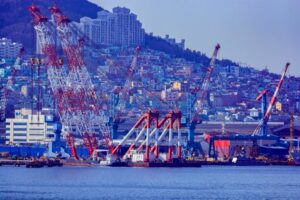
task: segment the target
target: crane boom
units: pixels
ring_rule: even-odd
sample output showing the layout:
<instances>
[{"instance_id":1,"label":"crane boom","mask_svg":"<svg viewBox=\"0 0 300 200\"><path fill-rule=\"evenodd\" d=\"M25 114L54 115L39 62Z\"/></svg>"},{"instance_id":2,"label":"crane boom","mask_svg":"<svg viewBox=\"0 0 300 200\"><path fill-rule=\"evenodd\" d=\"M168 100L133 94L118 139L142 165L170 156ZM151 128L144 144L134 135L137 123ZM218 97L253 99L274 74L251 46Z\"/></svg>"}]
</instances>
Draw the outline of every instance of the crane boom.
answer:
<instances>
[{"instance_id":1,"label":"crane boom","mask_svg":"<svg viewBox=\"0 0 300 200\"><path fill-rule=\"evenodd\" d=\"M134 74L136 70L136 67L139 54L141 49L139 48L141 47L137 47L135 51L135 55L134 56L128 72L127 79L124 85L124 88L125 90L130 88L130 82L132 82Z\"/></svg>"},{"instance_id":2,"label":"crane boom","mask_svg":"<svg viewBox=\"0 0 300 200\"><path fill-rule=\"evenodd\" d=\"M268 120L269 120L272 108L274 105L278 95L279 91L280 90L282 85L287 72L288 68L290 64L291 63L286 63L284 70L278 83L275 91L270 101L267 109L262 120L261 120L256 128L253 133L253 135L258 134L258 133L264 124L267 124ZM259 99L260 95L256 98Z\"/></svg>"},{"instance_id":3,"label":"crane boom","mask_svg":"<svg viewBox=\"0 0 300 200\"><path fill-rule=\"evenodd\" d=\"M200 92L200 98L198 102L199 102L198 107L198 112L201 112L203 108L203 103L205 96L207 93L210 82L210 80L212 73L214 69L215 62L220 48L220 46L218 43L215 47L214 53L213 54L209 65L207 69L207 72L204 79Z\"/></svg>"},{"instance_id":4,"label":"crane boom","mask_svg":"<svg viewBox=\"0 0 300 200\"><path fill-rule=\"evenodd\" d=\"M195 111L194 115L192 119L193 122L198 121L198 117L199 113L201 113L203 109L203 103L209 87L210 81L211 76L214 68L216 59L220 48L220 44L217 44L215 47L211 60L207 69L207 71L204 78L203 83L200 90L198 89L197 88L196 93L199 92L198 98L196 98L192 105L193 106L195 106Z\"/></svg>"},{"instance_id":5,"label":"crane boom","mask_svg":"<svg viewBox=\"0 0 300 200\"><path fill-rule=\"evenodd\" d=\"M264 117L264 120L268 120L269 119L271 110L273 106L274 105L277 98L277 96L282 85L287 72L288 68L290 64L291 63L286 63L286 65L282 74L280 81L279 81L275 91L270 102Z\"/></svg>"},{"instance_id":6,"label":"crane boom","mask_svg":"<svg viewBox=\"0 0 300 200\"><path fill-rule=\"evenodd\" d=\"M135 53L132 60L129 70L128 69L126 80L124 85L121 89L119 93L120 99L122 101L119 101L120 110L124 110L126 106L125 105L127 101L128 103L129 94L131 87L131 82L133 81L133 77L137 69L136 68L137 63L140 51L140 47L138 47L135 49Z\"/></svg>"}]
</instances>

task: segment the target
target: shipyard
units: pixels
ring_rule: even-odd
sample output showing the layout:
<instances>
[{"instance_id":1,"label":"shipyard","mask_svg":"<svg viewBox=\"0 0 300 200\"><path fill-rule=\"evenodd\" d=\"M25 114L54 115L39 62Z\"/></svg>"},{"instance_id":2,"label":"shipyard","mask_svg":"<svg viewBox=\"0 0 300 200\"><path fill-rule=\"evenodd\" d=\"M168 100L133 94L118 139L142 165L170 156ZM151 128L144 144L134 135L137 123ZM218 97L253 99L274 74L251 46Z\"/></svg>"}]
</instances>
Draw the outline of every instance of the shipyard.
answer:
<instances>
[{"instance_id":1,"label":"shipyard","mask_svg":"<svg viewBox=\"0 0 300 200\"><path fill-rule=\"evenodd\" d=\"M0 189L0 199L95 199L181 199L251 199L296 198L296 190L284 195L280 191L298 186L298 176L300 168L300 79L297 60L287 47L282 45L286 38L278 39L278 32L260 40L267 31L272 32L273 25L260 34L264 20L256 22L255 17L242 11L247 8L241 5L241 10L229 11L231 7L203 3L203 8L184 8L194 4L200 6L199 2L188 3L183 6L178 1L171 6L165 2L161 2L162 7L157 10L158 16L145 10L134 3L103 0L64 0L50 1L34 0L14 1L4 0L0 11L0 175L4 177ZM205 13L205 5L208 9L216 9L215 16ZM281 45L274 46L269 43L274 37ZM278 16L274 14L269 20L275 23ZM171 14L166 9L172 8L177 14ZM250 191L249 196L243 193L246 189ZM239 13L240 19L236 19L235 12ZM166 25L163 20L172 20ZM226 14L221 18L223 9ZM249 25L246 17L251 18ZM227 26L233 27L231 32ZM155 21L160 17L162 21Z\"/></svg>"},{"instance_id":2,"label":"shipyard","mask_svg":"<svg viewBox=\"0 0 300 200\"><path fill-rule=\"evenodd\" d=\"M221 44L216 44L211 57L202 62L200 66L192 62L179 59L161 62L161 57L166 56L143 46L145 38L141 36L134 41L137 46L130 49L112 49L107 45L101 46L105 41L93 41L81 26L88 27L87 18L82 18L80 24L74 22L55 4L47 10L52 15L50 21L37 5L33 4L28 7L28 15L31 16L39 54L31 57L21 45L16 45L19 50L7 74L6 84L2 88L2 117L5 134L0 145L1 165L50 166L63 165L72 166L153 167L199 167L206 165L300 165L299 136L300 119L294 114L299 113L299 99L296 98L294 107L283 108L284 96L293 77L286 77L290 63L286 63L280 76L268 76L268 71L256 72L267 78L257 89L257 98L248 100L251 108L244 112L247 103L239 92L248 92L241 88L242 81L226 95L222 96L219 90L223 91L214 79L226 76L230 79L242 75L243 71L252 69L238 66L230 66L228 76L223 69L226 61L218 60L218 54L221 48ZM99 20L105 15L116 15L118 21L118 13L129 13L128 9L118 7L113 10L113 14L102 11L98 13ZM170 63L178 65L177 71L170 71L171 76L158 65ZM11 105L12 101L17 101L14 95L25 95L26 99L19 97L27 106ZM100 63L96 76L91 76L89 70ZM9 65L9 59L4 60L3 66ZM174 42L167 36L164 42ZM3 44L11 42L3 37ZM184 41L176 48L184 48ZM140 35L144 35L144 30L140 27ZM8 110L8 106L20 109ZM194 67L201 67L200 71ZM23 68L28 68L22 73ZM158 78L154 78L155 73Z\"/></svg>"}]
</instances>

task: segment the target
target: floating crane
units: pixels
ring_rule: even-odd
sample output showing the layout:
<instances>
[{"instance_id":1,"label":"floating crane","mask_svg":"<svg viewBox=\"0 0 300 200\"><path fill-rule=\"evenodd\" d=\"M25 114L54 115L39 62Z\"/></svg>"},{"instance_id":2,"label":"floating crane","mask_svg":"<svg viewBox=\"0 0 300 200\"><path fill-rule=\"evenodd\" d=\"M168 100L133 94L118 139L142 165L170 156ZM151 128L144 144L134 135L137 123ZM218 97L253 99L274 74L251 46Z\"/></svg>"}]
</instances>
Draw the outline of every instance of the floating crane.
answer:
<instances>
[{"instance_id":1,"label":"floating crane","mask_svg":"<svg viewBox=\"0 0 300 200\"><path fill-rule=\"evenodd\" d=\"M54 29L46 16L43 15L38 7L34 4L27 8L32 17L32 23L40 42L41 49L45 57L45 65L47 68L48 80L49 78L51 88L53 92L59 108L63 108L67 109L69 107L68 102L64 93L64 89L67 83L65 79L66 75L62 69L62 61L59 65L56 61L56 48L54 36ZM78 159L75 148L74 143L70 144L70 142L74 142L74 138L68 134L67 139L71 149L72 154L75 159ZM64 119L64 112L62 112L62 109L58 109L58 113L62 120ZM34 64L33 58L31 61L32 65ZM66 125L66 120L63 124Z\"/></svg>"},{"instance_id":2,"label":"floating crane","mask_svg":"<svg viewBox=\"0 0 300 200\"><path fill-rule=\"evenodd\" d=\"M76 125L77 130L83 138L84 143L88 148L90 155L92 155L93 151L97 149L98 143L96 136L96 129L100 129L103 138L110 138L110 131L107 124L108 120L99 106L100 101L84 61L83 53L84 41L82 38L78 38L71 25L71 21L68 17L64 15L57 5L55 5L49 9L54 18L59 38L60 38L63 50L68 62L69 81L72 88L68 88L67 94L69 94L68 98L75 115L74 119L71 123Z\"/></svg>"},{"instance_id":3,"label":"floating crane","mask_svg":"<svg viewBox=\"0 0 300 200\"><path fill-rule=\"evenodd\" d=\"M75 159L78 159L74 143L74 135L78 135L83 138L84 143L88 149L91 156L93 152L97 147L98 143L96 138L96 134L100 129L101 137L108 144L110 133L105 115L98 105L98 98L90 77L84 62L83 55L83 41L77 38L70 24L70 19L63 14L56 4L49 9L54 18L55 22L55 27L47 19L34 4L28 8L33 20L33 24L39 38L41 48L43 53L46 57L45 62L47 69L48 78L55 98L57 102L57 109L58 113L67 133L67 138L72 154ZM56 45L54 37L55 33L54 28L56 28L61 41L61 43L67 62L67 66L63 65L62 59L57 60Z\"/></svg>"}]
</instances>

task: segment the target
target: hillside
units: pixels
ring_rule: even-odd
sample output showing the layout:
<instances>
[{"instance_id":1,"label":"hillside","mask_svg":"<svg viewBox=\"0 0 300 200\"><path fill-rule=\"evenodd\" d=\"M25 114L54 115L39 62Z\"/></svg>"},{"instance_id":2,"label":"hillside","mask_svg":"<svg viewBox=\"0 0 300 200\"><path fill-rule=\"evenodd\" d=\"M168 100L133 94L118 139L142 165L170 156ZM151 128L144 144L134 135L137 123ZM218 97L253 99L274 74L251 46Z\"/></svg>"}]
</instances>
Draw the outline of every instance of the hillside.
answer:
<instances>
[{"instance_id":1,"label":"hillside","mask_svg":"<svg viewBox=\"0 0 300 200\"><path fill-rule=\"evenodd\" d=\"M151 49L164 52L168 54L177 58L184 58L189 61L193 61L199 63L203 63L201 64L207 65L209 64L210 58L207 57L211 55L208 55L208 56L198 51L187 49L184 50L175 45L172 45L163 39L159 37L152 36L147 34L145 38L145 46ZM217 63L218 63L225 66L233 65L231 66L237 66L239 65L230 60L218 60Z\"/></svg>"},{"instance_id":2,"label":"hillside","mask_svg":"<svg viewBox=\"0 0 300 200\"><path fill-rule=\"evenodd\" d=\"M35 44L35 37L33 29L31 22L31 17L27 9L32 3L32 0L1 0L0 9L0 37L8 37L14 41L22 43L28 53L34 52ZM170 44L161 38L152 36L146 34L146 47L155 50L161 51L166 53L174 57L179 58L184 58L189 61L193 61L207 65L210 59L206 55L199 52L188 49L184 50L174 45ZM62 0L56 2L66 15L70 17L73 21L79 21L80 17L87 16L93 18L97 18L97 12L104 9L92 3L87 0ZM47 0L34 0L35 4L38 5L41 10L48 18L50 14L48 8L53 5L53 1ZM237 65L229 60L222 60L220 64L227 65Z\"/></svg>"},{"instance_id":3,"label":"hillside","mask_svg":"<svg viewBox=\"0 0 300 200\"><path fill-rule=\"evenodd\" d=\"M33 30L31 22L31 17L27 9L32 3L32 0L1 0L0 9L0 37L8 37L14 41L22 43L27 50L27 52L31 52L34 45L34 39ZM64 0L62 1L56 1L58 5L64 12L68 16L73 20L78 21L83 16L88 16L96 19L97 12L103 10L102 8L85 0ZM47 0L35 0L34 2L38 5L43 13L48 16L50 15L48 9L49 7L53 5L53 1Z\"/></svg>"}]
</instances>

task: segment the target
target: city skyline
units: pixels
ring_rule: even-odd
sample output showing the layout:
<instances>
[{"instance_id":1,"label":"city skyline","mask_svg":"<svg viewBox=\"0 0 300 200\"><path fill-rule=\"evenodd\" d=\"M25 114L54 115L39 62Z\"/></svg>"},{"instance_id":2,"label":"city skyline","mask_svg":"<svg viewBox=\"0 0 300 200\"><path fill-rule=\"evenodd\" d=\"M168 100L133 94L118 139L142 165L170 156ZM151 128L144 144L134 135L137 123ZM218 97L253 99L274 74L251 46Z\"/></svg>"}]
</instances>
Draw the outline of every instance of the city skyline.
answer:
<instances>
[{"instance_id":1,"label":"city skyline","mask_svg":"<svg viewBox=\"0 0 300 200\"><path fill-rule=\"evenodd\" d=\"M153 32L156 35L163 37L168 34L178 40L182 39L186 39L186 47L194 50L198 50L210 56L211 48L219 41L223 47L219 57L229 59L239 63L245 63L253 67L260 69L268 68L272 72L281 73L285 63L289 61L292 65L287 75L293 75L300 76L300 71L297 69L300 64L300 60L297 55L300 50L300 41L299 37L300 33L300 14L296 8L300 6L300 2L292 0L282 2L278 0L272 2L269 0L263 2L256 0L247 3L235 0L227 1L222 0L208 1L176 1L166 0L162 2L157 0L148 1L126 0L88 0L110 11L116 6L122 6L130 8L133 13L137 14L142 23L147 33ZM187 23L187 19L192 19L196 19ZM154 9L156 14L152 14ZM169 9L172 4L172 10Z\"/></svg>"}]
</instances>

